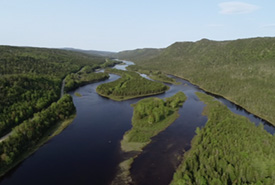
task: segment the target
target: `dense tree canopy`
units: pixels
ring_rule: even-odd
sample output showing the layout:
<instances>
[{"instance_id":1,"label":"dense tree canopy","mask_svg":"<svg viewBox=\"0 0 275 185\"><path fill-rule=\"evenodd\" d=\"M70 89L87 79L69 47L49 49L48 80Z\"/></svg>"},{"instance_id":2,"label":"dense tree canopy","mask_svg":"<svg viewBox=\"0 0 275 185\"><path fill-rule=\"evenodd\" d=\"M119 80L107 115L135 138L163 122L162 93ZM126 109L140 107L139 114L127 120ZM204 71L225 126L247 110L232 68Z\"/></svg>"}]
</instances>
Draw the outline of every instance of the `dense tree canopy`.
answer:
<instances>
[{"instance_id":1,"label":"dense tree canopy","mask_svg":"<svg viewBox=\"0 0 275 185\"><path fill-rule=\"evenodd\" d=\"M111 65L114 61L107 61L103 58L74 52L54 49L32 48L0 46L0 128L0 136L2 136L9 131L15 126L27 119L32 117L34 113L38 112L45 108L60 97L61 83L62 80L68 73L75 72L82 68L83 73L87 74L93 70L100 67L105 63L105 65ZM92 75L83 76L86 81L90 79ZM98 78L107 77L101 74L95 77Z\"/></svg>"},{"instance_id":2,"label":"dense tree canopy","mask_svg":"<svg viewBox=\"0 0 275 185\"><path fill-rule=\"evenodd\" d=\"M149 50L155 54L146 57L141 53L140 55L137 51L129 52L128 58L134 57L134 62L139 65L148 69L159 70L166 73L171 74L185 78L205 89L214 93L219 94L236 103L253 113L271 122L275 125L275 75L275 67L274 63L275 59L275 38L270 38L259 38L241 39L230 41L212 41L205 39L195 42L178 42L160 51ZM121 52L121 57L126 58Z\"/></svg>"},{"instance_id":3,"label":"dense tree canopy","mask_svg":"<svg viewBox=\"0 0 275 185\"><path fill-rule=\"evenodd\" d=\"M146 98L141 100L137 103L133 105L134 109L133 115L132 122L133 127L129 131L125 133L122 142L122 148L129 146L129 143L143 143L141 146L150 142L150 138L156 135L170 125L178 116L177 111L182 105L186 98L185 94L183 92L179 92L173 96L165 99L167 101L157 98ZM128 150L130 149L125 149Z\"/></svg>"},{"instance_id":4,"label":"dense tree canopy","mask_svg":"<svg viewBox=\"0 0 275 185\"><path fill-rule=\"evenodd\" d=\"M32 48L20 47L0 46L0 137L8 133L8 137L0 142L0 175L5 172L20 160L24 159L24 155L28 155L30 151L34 149L41 139L48 135L50 130L60 122L66 119L75 112L75 108L72 99L69 95L65 95L60 99L61 84L63 78L67 75L68 81L73 80L76 85L68 88L74 88L88 82L108 77L108 74L100 73L94 73L94 70L103 66L109 66L114 65L117 61L106 60L101 57L69 51L54 49ZM80 72L75 74L78 70Z\"/></svg>"},{"instance_id":5,"label":"dense tree canopy","mask_svg":"<svg viewBox=\"0 0 275 185\"><path fill-rule=\"evenodd\" d=\"M206 185L211 184L275 184L275 137L264 130L262 125L257 127L246 118L233 113L223 105L209 96L201 93L198 93L199 98L207 104L205 114L209 117L205 127L201 129L197 128L196 133L198 134L193 138L191 149L186 153L185 153L183 161L174 176L173 185L194 184Z\"/></svg>"},{"instance_id":6,"label":"dense tree canopy","mask_svg":"<svg viewBox=\"0 0 275 185\"><path fill-rule=\"evenodd\" d=\"M104 73L86 72L87 67L86 67L82 69L85 69L76 73L72 73L66 76L65 81L65 86L64 90L67 92L74 89L78 88L80 86L90 83L102 80L109 78L109 77L108 73Z\"/></svg>"},{"instance_id":7,"label":"dense tree canopy","mask_svg":"<svg viewBox=\"0 0 275 185\"><path fill-rule=\"evenodd\" d=\"M41 111L45 107L46 107L59 98L60 90L60 86L59 80L53 79L46 76L36 75L6 75L0 79L0 135L2 135L11 129L11 128L20 123L24 120L32 116L36 112Z\"/></svg>"},{"instance_id":8,"label":"dense tree canopy","mask_svg":"<svg viewBox=\"0 0 275 185\"><path fill-rule=\"evenodd\" d=\"M100 95L108 97L115 100L123 100L131 98L145 96L153 94L157 94L165 92L169 87L161 83L148 80L142 77L138 74L134 72L118 70L116 69L109 69L105 72L117 74L121 76L121 78L115 81L99 85L96 90Z\"/></svg>"},{"instance_id":9,"label":"dense tree canopy","mask_svg":"<svg viewBox=\"0 0 275 185\"><path fill-rule=\"evenodd\" d=\"M127 67L127 70L134 71L138 72L139 73L148 75L151 79L158 81L163 82L174 84L177 84L175 79L169 77L165 74L160 71L153 70L149 70L143 67L135 65L131 65Z\"/></svg>"},{"instance_id":10,"label":"dense tree canopy","mask_svg":"<svg viewBox=\"0 0 275 185\"><path fill-rule=\"evenodd\" d=\"M22 47L0 46L0 75L13 74L24 74L28 73L37 74L42 74L54 76L60 78L64 77L70 72L79 70L81 66L89 65L102 64L105 62L105 59L101 57L88 55L80 53L70 51L66 51L57 49L52 49L36 48Z\"/></svg>"},{"instance_id":11,"label":"dense tree canopy","mask_svg":"<svg viewBox=\"0 0 275 185\"><path fill-rule=\"evenodd\" d=\"M11 164L25 152L33 148L34 144L35 146L45 134L49 134L48 132L51 127L55 125L60 121L67 119L75 110L75 108L73 104L72 99L70 95L65 95L57 102L52 103L49 107L34 115L34 117L24 121L24 122L14 128L10 136L5 140L0 143L0 173L7 167Z\"/></svg>"}]
</instances>

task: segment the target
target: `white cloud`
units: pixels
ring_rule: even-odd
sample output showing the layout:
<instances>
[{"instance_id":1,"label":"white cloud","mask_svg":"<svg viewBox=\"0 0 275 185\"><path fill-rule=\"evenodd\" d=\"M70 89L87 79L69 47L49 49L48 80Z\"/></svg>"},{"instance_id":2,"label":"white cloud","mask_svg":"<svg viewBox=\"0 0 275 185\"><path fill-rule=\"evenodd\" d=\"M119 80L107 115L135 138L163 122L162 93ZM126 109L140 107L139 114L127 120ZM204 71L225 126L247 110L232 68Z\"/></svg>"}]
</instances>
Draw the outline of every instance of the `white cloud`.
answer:
<instances>
[{"instance_id":1,"label":"white cloud","mask_svg":"<svg viewBox=\"0 0 275 185\"><path fill-rule=\"evenodd\" d=\"M250 13L260 8L260 7L255 5L241 2L233 1L232 2L228 2L220 3L219 6L221 8L220 13L223 14L243 14Z\"/></svg>"}]
</instances>

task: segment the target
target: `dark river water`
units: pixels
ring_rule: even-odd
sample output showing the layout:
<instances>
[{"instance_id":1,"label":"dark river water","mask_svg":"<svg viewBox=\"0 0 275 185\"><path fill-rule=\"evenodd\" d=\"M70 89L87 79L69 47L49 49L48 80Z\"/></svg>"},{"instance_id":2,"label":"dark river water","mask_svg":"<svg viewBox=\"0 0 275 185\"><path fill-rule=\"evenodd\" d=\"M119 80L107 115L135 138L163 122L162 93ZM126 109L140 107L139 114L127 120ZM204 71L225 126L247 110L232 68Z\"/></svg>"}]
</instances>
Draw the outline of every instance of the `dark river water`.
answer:
<instances>
[{"instance_id":1,"label":"dark river water","mask_svg":"<svg viewBox=\"0 0 275 185\"><path fill-rule=\"evenodd\" d=\"M71 93L77 111L77 115L72 124L67 127L62 133L52 139L44 145L32 155L2 178L0 185L87 185L103 185L111 183L116 173L119 164L122 160L122 153L120 149L120 141L124 133L131 128L131 119L133 111L131 104L136 103L140 98L118 102L99 96L95 91L97 86L102 83L113 81L120 77L116 75L110 75L109 79L102 82L87 85L79 88ZM207 117L201 115L205 105L196 97L195 92L204 92L189 82L173 76L177 81L182 82L182 85L169 85L170 89L166 93L154 96L159 98L169 97L180 91L184 92L188 98L182 107L179 111L180 117L164 131L152 139L152 141L144 150L134 162L131 169L132 178L135 184L147 185L164 185L169 184L176 168L179 164L180 158L190 147L190 143L195 134L196 127L203 127L207 121ZM256 124L263 123L266 130L273 134L275 129L266 122L249 113L225 99L220 97L215 97L228 107L233 112L247 117ZM116 68L125 69L124 65L117 65ZM74 92L80 93L82 97L75 96Z\"/></svg>"}]
</instances>

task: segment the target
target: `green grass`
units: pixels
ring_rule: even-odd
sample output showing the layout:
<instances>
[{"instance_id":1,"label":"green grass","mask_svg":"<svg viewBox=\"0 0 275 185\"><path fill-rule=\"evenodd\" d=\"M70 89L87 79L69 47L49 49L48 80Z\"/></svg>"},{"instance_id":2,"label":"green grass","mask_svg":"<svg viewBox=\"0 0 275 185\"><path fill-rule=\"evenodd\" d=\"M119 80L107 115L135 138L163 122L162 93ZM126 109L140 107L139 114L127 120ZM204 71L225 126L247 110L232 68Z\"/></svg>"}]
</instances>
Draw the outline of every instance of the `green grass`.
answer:
<instances>
[{"instance_id":1,"label":"green grass","mask_svg":"<svg viewBox=\"0 0 275 185\"><path fill-rule=\"evenodd\" d=\"M56 128L53 128L54 132L48 137L48 140L53 138L53 137L58 135L59 134L72 123L75 118L76 114L71 115L68 119L67 119L59 123Z\"/></svg>"},{"instance_id":2,"label":"green grass","mask_svg":"<svg viewBox=\"0 0 275 185\"><path fill-rule=\"evenodd\" d=\"M113 185L122 184L130 184L132 181L132 179L130 175L130 170L131 166L134 161L134 157L131 158L124 161L119 164L119 171L118 171L116 176L114 180L113 180L111 184Z\"/></svg>"},{"instance_id":3,"label":"green grass","mask_svg":"<svg viewBox=\"0 0 275 185\"><path fill-rule=\"evenodd\" d=\"M73 94L78 97L82 97L82 95L80 93L76 92Z\"/></svg>"},{"instance_id":4,"label":"green grass","mask_svg":"<svg viewBox=\"0 0 275 185\"><path fill-rule=\"evenodd\" d=\"M225 106L216 100L209 96L201 93L197 93L198 97L207 105L204 114L208 116L208 121L204 128L196 130L197 135L193 138L191 148L184 156L182 164L180 165L175 174L171 184L175 185L190 184L201 184L199 185L209 184L275 184L275 137L264 130L262 125L257 127L246 118L233 113Z\"/></svg>"},{"instance_id":5,"label":"green grass","mask_svg":"<svg viewBox=\"0 0 275 185\"><path fill-rule=\"evenodd\" d=\"M96 90L99 95L118 101L130 99L138 97L140 97L158 94L163 93L167 90L169 89L169 87L161 83L148 80L142 77L138 74L134 72L120 70L114 69L106 69L105 72L116 74L121 76L122 77L117 80L112 82L102 84L98 86Z\"/></svg>"}]
</instances>

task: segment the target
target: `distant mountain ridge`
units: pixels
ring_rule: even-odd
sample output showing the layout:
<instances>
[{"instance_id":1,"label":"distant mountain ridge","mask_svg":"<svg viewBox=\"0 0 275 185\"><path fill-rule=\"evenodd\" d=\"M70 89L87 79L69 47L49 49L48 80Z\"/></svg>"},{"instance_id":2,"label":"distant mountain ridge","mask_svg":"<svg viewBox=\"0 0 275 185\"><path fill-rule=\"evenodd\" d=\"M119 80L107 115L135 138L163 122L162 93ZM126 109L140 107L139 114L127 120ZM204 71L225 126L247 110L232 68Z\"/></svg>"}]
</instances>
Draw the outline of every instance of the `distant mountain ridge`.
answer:
<instances>
[{"instance_id":1,"label":"distant mountain ridge","mask_svg":"<svg viewBox=\"0 0 275 185\"><path fill-rule=\"evenodd\" d=\"M111 57L117 53L115 52L104 51L92 50L86 50L71 48L61 48L61 49L69 51L74 51L87 54L91 55L95 55L107 57Z\"/></svg>"},{"instance_id":2,"label":"distant mountain ridge","mask_svg":"<svg viewBox=\"0 0 275 185\"><path fill-rule=\"evenodd\" d=\"M236 54L240 57L245 58L245 56L242 56L243 53L255 56L268 57L267 55L273 55L269 48L273 48L275 44L275 37L258 37L256 38L240 39L236 40L216 41L206 39L202 39L198 41L194 42L176 42L165 48L161 49L148 48L131 50L122 51L117 53L116 57L123 59L131 59L135 62L139 62L144 61L151 59L164 58L162 57L169 58L182 57L192 59L205 56L216 55L220 56L223 55L232 58L233 55Z\"/></svg>"}]
</instances>

